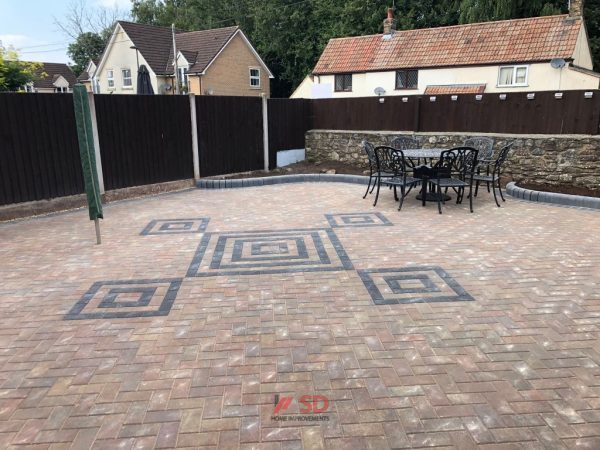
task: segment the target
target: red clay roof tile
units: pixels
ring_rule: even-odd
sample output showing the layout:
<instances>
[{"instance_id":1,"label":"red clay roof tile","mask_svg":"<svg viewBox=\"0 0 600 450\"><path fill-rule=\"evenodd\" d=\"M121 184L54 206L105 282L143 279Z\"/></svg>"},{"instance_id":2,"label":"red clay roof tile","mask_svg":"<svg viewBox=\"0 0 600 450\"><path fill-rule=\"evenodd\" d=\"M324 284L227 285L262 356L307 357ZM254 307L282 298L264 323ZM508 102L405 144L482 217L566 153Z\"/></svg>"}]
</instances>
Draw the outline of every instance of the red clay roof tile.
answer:
<instances>
[{"instance_id":1,"label":"red clay roof tile","mask_svg":"<svg viewBox=\"0 0 600 450\"><path fill-rule=\"evenodd\" d=\"M545 61L555 58L572 59L582 21L565 15L553 16L490 22L435 28L398 31L387 41L381 34L365 36L331 39L322 54L314 69L313 74L349 73L392 70L404 68L417 68L490 64L499 63Z\"/></svg>"}]
</instances>

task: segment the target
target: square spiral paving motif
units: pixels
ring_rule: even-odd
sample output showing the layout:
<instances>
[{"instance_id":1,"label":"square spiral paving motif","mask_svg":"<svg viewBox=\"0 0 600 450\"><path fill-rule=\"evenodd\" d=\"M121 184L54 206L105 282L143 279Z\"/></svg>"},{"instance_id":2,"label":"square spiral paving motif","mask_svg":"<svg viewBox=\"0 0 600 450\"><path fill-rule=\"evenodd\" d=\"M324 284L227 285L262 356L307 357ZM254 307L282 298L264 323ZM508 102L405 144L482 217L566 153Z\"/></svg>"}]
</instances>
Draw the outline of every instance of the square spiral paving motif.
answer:
<instances>
[{"instance_id":1,"label":"square spiral paving motif","mask_svg":"<svg viewBox=\"0 0 600 450\"><path fill-rule=\"evenodd\" d=\"M325 214L326 217L331 227L335 228L348 227L361 227L384 226L392 226L393 224L382 214L378 212L367 212L363 213L351 213L329 214Z\"/></svg>"},{"instance_id":2,"label":"square spiral paving motif","mask_svg":"<svg viewBox=\"0 0 600 450\"><path fill-rule=\"evenodd\" d=\"M332 229L298 229L294 230L206 233L199 245L187 273L187 277L202 277L224 275L249 275L267 273L283 273L344 270L352 269L353 265Z\"/></svg>"},{"instance_id":3,"label":"square spiral paving motif","mask_svg":"<svg viewBox=\"0 0 600 450\"><path fill-rule=\"evenodd\" d=\"M176 234L189 233L202 233L205 231L209 221L209 218L197 218L195 219L160 219L152 220L144 229L140 234L145 236L149 235Z\"/></svg>"},{"instance_id":4,"label":"square spiral paving motif","mask_svg":"<svg viewBox=\"0 0 600 450\"><path fill-rule=\"evenodd\" d=\"M163 316L168 315L177 295L182 278L170 279L115 280L96 282L81 298L65 316L67 320L86 319L100 319Z\"/></svg>"},{"instance_id":5,"label":"square spiral paving motif","mask_svg":"<svg viewBox=\"0 0 600 450\"><path fill-rule=\"evenodd\" d=\"M437 302L470 301L474 300L457 281L441 268L436 266L378 269L359 270L357 271L375 304L391 304Z\"/></svg>"}]
</instances>

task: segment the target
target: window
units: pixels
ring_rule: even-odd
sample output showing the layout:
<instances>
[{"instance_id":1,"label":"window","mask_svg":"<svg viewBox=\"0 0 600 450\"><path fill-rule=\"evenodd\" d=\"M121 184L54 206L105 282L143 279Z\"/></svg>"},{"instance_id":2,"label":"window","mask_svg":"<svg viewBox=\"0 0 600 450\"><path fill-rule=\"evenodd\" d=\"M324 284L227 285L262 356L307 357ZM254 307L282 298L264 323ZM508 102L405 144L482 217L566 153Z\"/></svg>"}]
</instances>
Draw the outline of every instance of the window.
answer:
<instances>
[{"instance_id":1,"label":"window","mask_svg":"<svg viewBox=\"0 0 600 450\"><path fill-rule=\"evenodd\" d=\"M124 88L131 87L132 87L132 83L131 70L129 69L122 69L123 86Z\"/></svg>"},{"instance_id":2,"label":"window","mask_svg":"<svg viewBox=\"0 0 600 450\"><path fill-rule=\"evenodd\" d=\"M500 67L499 72L498 86L527 86L528 82L528 66L520 65L522 66L508 66Z\"/></svg>"},{"instance_id":3,"label":"window","mask_svg":"<svg viewBox=\"0 0 600 450\"><path fill-rule=\"evenodd\" d=\"M112 69L108 69L107 72L107 80L108 88L114 88L114 72Z\"/></svg>"},{"instance_id":4,"label":"window","mask_svg":"<svg viewBox=\"0 0 600 450\"><path fill-rule=\"evenodd\" d=\"M68 87L55 87L55 92L58 93L67 93L68 91Z\"/></svg>"},{"instance_id":5,"label":"window","mask_svg":"<svg viewBox=\"0 0 600 450\"><path fill-rule=\"evenodd\" d=\"M256 68L250 68L249 70L250 78L249 76L250 83L250 87L255 88L260 88L260 69Z\"/></svg>"},{"instance_id":6,"label":"window","mask_svg":"<svg viewBox=\"0 0 600 450\"><path fill-rule=\"evenodd\" d=\"M418 89L418 70L397 70L396 73L396 81L395 90L406 89Z\"/></svg>"},{"instance_id":7,"label":"window","mask_svg":"<svg viewBox=\"0 0 600 450\"><path fill-rule=\"evenodd\" d=\"M341 74L339 75L335 75L335 92L352 92L352 74Z\"/></svg>"}]
</instances>

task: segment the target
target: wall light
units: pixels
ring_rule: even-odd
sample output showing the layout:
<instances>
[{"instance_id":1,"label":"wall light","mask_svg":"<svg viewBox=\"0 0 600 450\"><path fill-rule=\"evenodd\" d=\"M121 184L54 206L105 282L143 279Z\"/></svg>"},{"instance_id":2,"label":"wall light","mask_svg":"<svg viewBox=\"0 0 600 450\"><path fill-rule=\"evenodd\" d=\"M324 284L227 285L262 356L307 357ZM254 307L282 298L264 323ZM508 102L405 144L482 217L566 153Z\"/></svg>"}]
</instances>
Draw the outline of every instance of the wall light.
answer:
<instances>
[{"instance_id":1,"label":"wall light","mask_svg":"<svg viewBox=\"0 0 600 450\"><path fill-rule=\"evenodd\" d=\"M379 97L379 103L383 104L385 102L385 98L383 97Z\"/></svg>"},{"instance_id":2,"label":"wall light","mask_svg":"<svg viewBox=\"0 0 600 450\"><path fill-rule=\"evenodd\" d=\"M479 94L475 96L475 98L477 101L481 101L483 97L481 94Z\"/></svg>"},{"instance_id":3,"label":"wall light","mask_svg":"<svg viewBox=\"0 0 600 450\"><path fill-rule=\"evenodd\" d=\"M408 97L402 97L402 102L406 103L407 101L408 103Z\"/></svg>"},{"instance_id":4,"label":"wall light","mask_svg":"<svg viewBox=\"0 0 600 450\"><path fill-rule=\"evenodd\" d=\"M527 99L530 100L536 99L535 98L535 93L528 93L527 95Z\"/></svg>"},{"instance_id":5,"label":"wall light","mask_svg":"<svg viewBox=\"0 0 600 450\"><path fill-rule=\"evenodd\" d=\"M457 101L458 99L458 95L452 95L451 98L452 101Z\"/></svg>"},{"instance_id":6,"label":"wall light","mask_svg":"<svg viewBox=\"0 0 600 450\"><path fill-rule=\"evenodd\" d=\"M430 102L435 102L436 100L436 96L432 96L429 98Z\"/></svg>"},{"instance_id":7,"label":"wall light","mask_svg":"<svg viewBox=\"0 0 600 450\"><path fill-rule=\"evenodd\" d=\"M507 99L507 94L499 94L499 99L503 101Z\"/></svg>"},{"instance_id":8,"label":"wall light","mask_svg":"<svg viewBox=\"0 0 600 450\"><path fill-rule=\"evenodd\" d=\"M592 98L593 96L593 92L589 91L588 91L584 93L584 97L587 99Z\"/></svg>"},{"instance_id":9,"label":"wall light","mask_svg":"<svg viewBox=\"0 0 600 450\"><path fill-rule=\"evenodd\" d=\"M554 94L554 97L557 99L561 99L563 98L563 94L562 92L558 92Z\"/></svg>"}]
</instances>

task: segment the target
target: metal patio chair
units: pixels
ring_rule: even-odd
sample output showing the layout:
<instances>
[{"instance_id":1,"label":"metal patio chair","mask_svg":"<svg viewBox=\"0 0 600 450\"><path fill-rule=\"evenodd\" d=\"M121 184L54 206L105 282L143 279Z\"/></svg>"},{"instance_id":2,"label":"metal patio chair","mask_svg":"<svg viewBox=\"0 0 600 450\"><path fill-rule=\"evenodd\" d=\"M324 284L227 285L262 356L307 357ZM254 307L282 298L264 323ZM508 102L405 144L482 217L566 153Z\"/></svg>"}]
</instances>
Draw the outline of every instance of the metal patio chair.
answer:
<instances>
[{"instance_id":1,"label":"metal patio chair","mask_svg":"<svg viewBox=\"0 0 600 450\"><path fill-rule=\"evenodd\" d=\"M412 167L407 164L402 150L396 149L386 146L380 146L375 148L375 154L377 159L378 169L379 172L392 173L393 177L381 179L377 186L377 192L374 204L375 207L378 200L380 185L383 184L393 187L395 200L400 201L398 210L401 210L404 199L412 189L415 186L421 183L421 180L408 175L407 172L408 169L412 170ZM397 190L400 187L400 197L399 199Z\"/></svg>"},{"instance_id":2,"label":"metal patio chair","mask_svg":"<svg viewBox=\"0 0 600 450\"><path fill-rule=\"evenodd\" d=\"M495 160L481 161L479 163L479 173L476 173L473 178L476 184L474 196L476 197L478 193L479 184L485 182L488 186L488 190L491 183L495 202L499 208L500 204L498 201L496 193L496 187L498 190L503 203L505 201L501 189L500 180L504 167L505 162L506 162L514 144L514 140L503 147L500 151L497 158ZM485 174L480 173L485 167Z\"/></svg>"},{"instance_id":3,"label":"metal patio chair","mask_svg":"<svg viewBox=\"0 0 600 450\"><path fill-rule=\"evenodd\" d=\"M362 144L363 150L367 156L369 165L369 179L367 188L363 197L363 200L370 193L372 193L378 183L378 180L382 178L388 178L393 176L393 173L380 173L377 169L377 161L375 153L375 147L369 142L363 139ZM371 187L372 181L373 183Z\"/></svg>"},{"instance_id":4,"label":"metal patio chair","mask_svg":"<svg viewBox=\"0 0 600 450\"><path fill-rule=\"evenodd\" d=\"M471 147L458 147L442 152L439 160L433 168L434 175L429 179L429 183L437 188L437 200L439 213L442 214L442 203L445 203L442 193L442 189L446 190L449 188L453 189L457 195L456 203L460 204L464 196L465 188L469 188L470 213L473 213L473 200L472 189L477 160L478 150Z\"/></svg>"}]
</instances>

